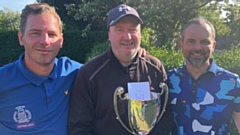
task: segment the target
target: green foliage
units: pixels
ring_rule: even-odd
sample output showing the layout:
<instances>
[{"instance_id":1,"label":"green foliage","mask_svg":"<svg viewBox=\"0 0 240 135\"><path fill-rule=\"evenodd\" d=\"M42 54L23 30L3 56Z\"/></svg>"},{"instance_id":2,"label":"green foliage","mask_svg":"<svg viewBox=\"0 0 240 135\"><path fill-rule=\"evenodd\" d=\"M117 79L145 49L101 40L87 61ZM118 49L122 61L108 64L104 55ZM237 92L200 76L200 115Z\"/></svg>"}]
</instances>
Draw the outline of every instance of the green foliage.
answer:
<instances>
[{"instance_id":1,"label":"green foliage","mask_svg":"<svg viewBox=\"0 0 240 135\"><path fill-rule=\"evenodd\" d=\"M229 26L231 30L230 37L231 39L236 40L237 40L238 43L240 40L239 36L240 32L239 27L240 29L240 7L239 5L227 4L229 5L225 6L225 11L227 11L226 14L226 22L225 22L227 26Z\"/></svg>"},{"instance_id":2,"label":"green foliage","mask_svg":"<svg viewBox=\"0 0 240 135\"><path fill-rule=\"evenodd\" d=\"M108 12L111 8L112 7L116 6L115 1L117 0L95 0L91 1L87 0L80 0L82 1L77 4L75 3L69 4L65 4L67 11L68 11L67 14L71 16L76 20L79 20L84 23L80 24L83 28L82 31L85 32L89 31L90 30L98 30L102 31L103 30L107 30L107 14ZM118 4L120 4L119 1Z\"/></svg>"},{"instance_id":3,"label":"green foliage","mask_svg":"<svg viewBox=\"0 0 240 135\"><path fill-rule=\"evenodd\" d=\"M105 41L107 42L99 43L98 43L95 45L94 46L91 50L90 53L86 54L86 60L84 61L88 61L94 57L99 55L100 54L104 52L108 49L110 45L109 41Z\"/></svg>"},{"instance_id":4,"label":"green foliage","mask_svg":"<svg viewBox=\"0 0 240 135\"><path fill-rule=\"evenodd\" d=\"M227 36L229 35L231 30L230 29L224 22L225 22L225 19L224 18L220 18L221 14L222 14L223 6L217 2L212 2L212 3L200 9L198 13L198 16L202 16L206 18L212 23L215 28L217 35L221 37L223 36Z\"/></svg>"},{"instance_id":5,"label":"green foliage","mask_svg":"<svg viewBox=\"0 0 240 135\"><path fill-rule=\"evenodd\" d=\"M6 32L1 32L0 37L1 42L0 43L0 51L1 49L0 58L0 66L11 62L17 60L20 54L24 52L24 47L20 46L18 43L17 31L4 31Z\"/></svg>"},{"instance_id":6,"label":"green foliage","mask_svg":"<svg viewBox=\"0 0 240 135\"><path fill-rule=\"evenodd\" d=\"M143 0L139 1L131 0L125 0L124 2L136 8L139 12L144 22L144 27L148 27L155 31L154 32L157 39L152 43L160 46L164 45L170 48L174 48L180 35L180 30L182 25L186 24L187 21L197 15L197 11L202 7L209 3L212 0L176 0L172 0L168 1L164 0Z\"/></svg>"},{"instance_id":7,"label":"green foliage","mask_svg":"<svg viewBox=\"0 0 240 135\"><path fill-rule=\"evenodd\" d=\"M69 1L61 0L36 0L39 2L45 2L56 7L57 11L60 15L63 21L64 25L64 29L71 30L78 30L83 32L80 36L86 36L86 31L107 31L106 23L109 10L122 3L127 4L137 9L140 15L144 22L143 28L147 28L151 29L151 37L150 44L154 44L160 46L166 45L169 48L174 49L177 45L180 34L182 27L186 24L189 19L199 16L203 16L209 19L214 25L216 29L217 35L217 40L222 39L225 41L218 42L217 48L222 49L229 48L233 44L240 42L240 37L238 36L240 31L239 8L239 0L170 0L169 1L163 0L138 0L140 1L132 0L67 0ZM222 14L227 12L226 16ZM236 2L233 4L229 2Z\"/></svg>"},{"instance_id":8,"label":"green foliage","mask_svg":"<svg viewBox=\"0 0 240 135\"><path fill-rule=\"evenodd\" d=\"M240 44L236 46L232 46L230 50L226 50L221 53L217 53L213 55L213 57L218 65L224 68L229 70L230 71L238 74L239 76L240 74L240 61L239 63L240 57Z\"/></svg>"},{"instance_id":9,"label":"green foliage","mask_svg":"<svg viewBox=\"0 0 240 135\"><path fill-rule=\"evenodd\" d=\"M81 0L80 4L67 4L66 6L69 15L73 16L77 20L82 20L88 22L85 26L84 31L96 29L95 30L101 29L99 30L106 30L107 17L109 10L113 8L122 3L127 4L137 9L140 15L144 22L143 26L149 28L154 31L155 41L151 44L156 44L160 46L164 44L167 45L176 45L176 41L180 35L179 30L183 24L185 24L189 19L195 17L199 9L207 4L213 0L179 0L177 1L173 0L169 1L163 0L142 0L138 1L134 0Z\"/></svg>"},{"instance_id":10,"label":"green foliage","mask_svg":"<svg viewBox=\"0 0 240 135\"><path fill-rule=\"evenodd\" d=\"M215 27L216 35L217 44L216 49L222 50L223 49L228 49L230 48L232 43L233 43L233 40L231 40L232 36L230 36L231 31L232 31L229 25L228 26L225 22L226 19L224 17L223 12L226 5L225 4L221 4L217 2L212 2L212 3L200 9L198 13L198 16L202 16L208 19L213 25Z\"/></svg>"},{"instance_id":11,"label":"green foliage","mask_svg":"<svg viewBox=\"0 0 240 135\"><path fill-rule=\"evenodd\" d=\"M71 16L67 15L67 10L65 6L65 4L78 3L79 3L79 0L35 0L39 3L47 3L52 6L54 6L57 12L61 18L61 19L63 23L63 27L64 25L63 29L68 30L79 30L79 31L84 28L82 25L86 25L87 24L82 21L75 20L73 16Z\"/></svg>"},{"instance_id":12,"label":"green foliage","mask_svg":"<svg viewBox=\"0 0 240 135\"><path fill-rule=\"evenodd\" d=\"M146 50L150 50L150 49L155 47L156 46L151 44L155 41L156 41L156 37L154 36L155 34L154 35L154 30L152 30L152 29L148 27L144 27L141 32L141 41L142 47L146 49Z\"/></svg>"},{"instance_id":13,"label":"green foliage","mask_svg":"<svg viewBox=\"0 0 240 135\"><path fill-rule=\"evenodd\" d=\"M239 135L238 129L236 127L234 120L232 119L231 123L231 127L230 132L231 130L231 135Z\"/></svg>"},{"instance_id":14,"label":"green foliage","mask_svg":"<svg viewBox=\"0 0 240 135\"><path fill-rule=\"evenodd\" d=\"M2 9L4 10L0 10L0 31L13 31L18 30L20 22L20 14L19 12L15 12L7 8Z\"/></svg>"},{"instance_id":15,"label":"green foliage","mask_svg":"<svg viewBox=\"0 0 240 135\"><path fill-rule=\"evenodd\" d=\"M154 49L149 50L149 53L154 56L158 58L163 63L166 70L166 71L171 69L180 67L183 63L184 60L181 50L175 50L169 49L165 46L161 47L157 47Z\"/></svg>"},{"instance_id":16,"label":"green foliage","mask_svg":"<svg viewBox=\"0 0 240 135\"><path fill-rule=\"evenodd\" d=\"M85 63L86 55L86 54L90 52L91 48L96 44L100 42L103 42L107 40L107 34L105 31L91 32L86 33L87 35L88 36L84 37L81 36L82 32L76 31L64 31L64 43L63 47L59 53L58 57L59 56L67 56L82 63Z\"/></svg>"}]
</instances>

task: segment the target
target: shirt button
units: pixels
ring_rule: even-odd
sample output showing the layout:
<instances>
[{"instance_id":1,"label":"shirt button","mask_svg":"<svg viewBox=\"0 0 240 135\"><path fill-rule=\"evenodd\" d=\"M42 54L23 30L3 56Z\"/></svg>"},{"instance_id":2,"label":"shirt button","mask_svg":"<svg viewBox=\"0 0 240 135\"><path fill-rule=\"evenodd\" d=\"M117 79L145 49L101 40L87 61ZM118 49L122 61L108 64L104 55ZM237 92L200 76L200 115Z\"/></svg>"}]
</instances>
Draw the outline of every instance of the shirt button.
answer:
<instances>
[{"instance_id":1,"label":"shirt button","mask_svg":"<svg viewBox=\"0 0 240 135\"><path fill-rule=\"evenodd\" d=\"M192 90L192 93L196 93L196 90Z\"/></svg>"}]
</instances>

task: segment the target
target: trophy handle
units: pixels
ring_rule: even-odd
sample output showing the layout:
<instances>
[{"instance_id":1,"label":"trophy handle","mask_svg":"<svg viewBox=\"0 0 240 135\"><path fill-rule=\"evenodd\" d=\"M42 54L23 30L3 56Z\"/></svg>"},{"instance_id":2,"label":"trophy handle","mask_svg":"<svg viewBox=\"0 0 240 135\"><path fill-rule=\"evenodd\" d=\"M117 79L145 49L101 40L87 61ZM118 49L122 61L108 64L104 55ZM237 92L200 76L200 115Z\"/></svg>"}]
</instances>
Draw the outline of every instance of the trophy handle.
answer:
<instances>
[{"instance_id":1,"label":"trophy handle","mask_svg":"<svg viewBox=\"0 0 240 135\"><path fill-rule=\"evenodd\" d=\"M114 102L113 106L114 104L114 110L117 117L116 118L120 123L126 130L134 135L136 135L136 134L133 129L131 124L129 123L131 130L126 127L126 126L122 121L120 116L118 112L117 100L117 96L122 100L127 100L128 98L128 96L126 95L124 95L123 99L121 95L122 93L123 95L124 91L123 87L117 87L114 93L114 97L113 101L114 99L113 104Z\"/></svg>"},{"instance_id":2,"label":"trophy handle","mask_svg":"<svg viewBox=\"0 0 240 135\"><path fill-rule=\"evenodd\" d=\"M168 101L168 87L166 83L161 82L159 85L160 88L162 88L162 90L160 94L160 97L162 95L165 90L165 98L163 107L161 112L157 120L158 123L159 121L163 115L163 114L166 110L165 111Z\"/></svg>"}]
</instances>

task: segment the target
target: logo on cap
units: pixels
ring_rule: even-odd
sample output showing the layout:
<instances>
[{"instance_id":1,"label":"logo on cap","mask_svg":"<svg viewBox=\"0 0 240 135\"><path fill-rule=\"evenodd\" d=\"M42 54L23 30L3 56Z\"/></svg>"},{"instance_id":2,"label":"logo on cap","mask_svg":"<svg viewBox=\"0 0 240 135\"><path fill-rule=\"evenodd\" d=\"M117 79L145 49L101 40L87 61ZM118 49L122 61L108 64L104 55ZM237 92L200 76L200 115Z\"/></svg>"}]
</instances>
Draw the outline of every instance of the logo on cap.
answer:
<instances>
[{"instance_id":1,"label":"logo on cap","mask_svg":"<svg viewBox=\"0 0 240 135\"><path fill-rule=\"evenodd\" d=\"M109 29L109 25L110 26L114 24L123 17L127 15L131 15L136 17L138 19L139 23L143 24L142 23L142 21L137 12L135 9L127 5L121 4L123 5L120 5L116 7L110 11L108 19L107 26Z\"/></svg>"},{"instance_id":2,"label":"logo on cap","mask_svg":"<svg viewBox=\"0 0 240 135\"><path fill-rule=\"evenodd\" d=\"M123 11L124 8L126 10L124 11L129 11L130 9L130 7L128 6L120 6L119 8L119 12Z\"/></svg>"}]
</instances>

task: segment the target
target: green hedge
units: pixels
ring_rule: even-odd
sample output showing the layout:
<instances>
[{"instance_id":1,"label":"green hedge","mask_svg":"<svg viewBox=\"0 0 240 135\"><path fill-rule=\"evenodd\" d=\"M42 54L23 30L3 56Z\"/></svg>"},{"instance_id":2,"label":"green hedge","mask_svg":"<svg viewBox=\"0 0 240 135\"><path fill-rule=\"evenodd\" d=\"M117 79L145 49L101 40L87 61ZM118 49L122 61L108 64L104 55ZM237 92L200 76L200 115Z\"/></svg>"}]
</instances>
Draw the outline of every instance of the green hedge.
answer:
<instances>
[{"instance_id":1,"label":"green hedge","mask_svg":"<svg viewBox=\"0 0 240 135\"><path fill-rule=\"evenodd\" d=\"M214 58L217 64L222 67L229 70L230 71L231 71L238 74L239 76L240 74L240 44L236 46L232 46L230 50L226 50L220 53L217 53L213 55Z\"/></svg>"},{"instance_id":2,"label":"green hedge","mask_svg":"<svg viewBox=\"0 0 240 135\"><path fill-rule=\"evenodd\" d=\"M64 38L64 42L63 47L60 51L58 55L58 57L63 56L67 56L82 63L85 63L86 55L86 54L90 52L91 49L94 45L95 44L99 42L103 42L107 40L107 33L106 31L92 32L88 32L86 36L84 37L81 36L82 33L77 31L64 31L63 33ZM24 52L24 47L20 46L18 41L17 32L18 31L8 31L6 32L0 32L0 41L1 39L0 46L0 52L1 50L0 57L0 66L1 66L14 61L18 59L19 55Z\"/></svg>"},{"instance_id":3,"label":"green hedge","mask_svg":"<svg viewBox=\"0 0 240 135\"><path fill-rule=\"evenodd\" d=\"M86 58L86 54L88 54L94 46L95 44L103 42L107 40L107 32L103 31L95 32L88 32L86 37L82 37L81 34L82 34L81 32L71 31L65 31L64 34L64 44L63 48L60 51L58 57L61 56L67 56L72 59L73 59L82 63L85 63Z\"/></svg>"},{"instance_id":4,"label":"green hedge","mask_svg":"<svg viewBox=\"0 0 240 135\"><path fill-rule=\"evenodd\" d=\"M11 62L17 60L19 56L24 50L24 48L23 47L19 45L17 34L17 32L15 31L12 31L8 32L1 32L0 35L0 52L1 50L0 57L0 65L3 65Z\"/></svg>"}]
</instances>

